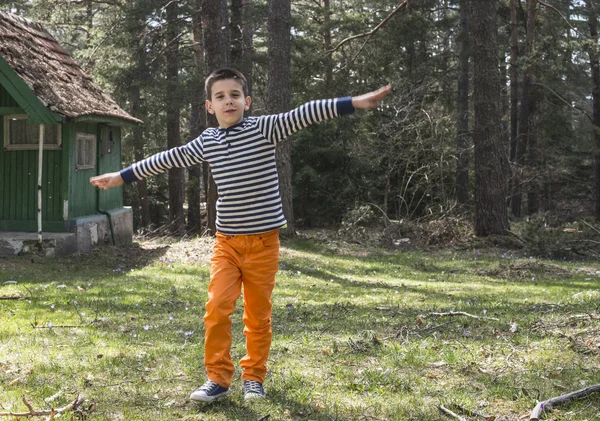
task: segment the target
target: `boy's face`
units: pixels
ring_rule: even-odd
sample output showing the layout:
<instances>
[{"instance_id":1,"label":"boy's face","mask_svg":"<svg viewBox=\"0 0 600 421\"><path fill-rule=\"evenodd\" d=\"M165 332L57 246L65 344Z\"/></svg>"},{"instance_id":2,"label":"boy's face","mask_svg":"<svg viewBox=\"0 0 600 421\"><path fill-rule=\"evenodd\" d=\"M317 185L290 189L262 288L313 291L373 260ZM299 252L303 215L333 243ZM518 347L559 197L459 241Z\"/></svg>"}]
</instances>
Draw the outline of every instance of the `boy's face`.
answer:
<instances>
[{"instance_id":1,"label":"boy's face","mask_svg":"<svg viewBox=\"0 0 600 421\"><path fill-rule=\"evenodd\" d=\"M242 121L244 112L249 109L251 102L251 97L244 97L243 87L236 79L224 79L216 82L212 85L211 92L211 99L206 101L206 107L210 114L215 114L221 128L227 128L237 124Z\"/></svg>"}]
</instances>

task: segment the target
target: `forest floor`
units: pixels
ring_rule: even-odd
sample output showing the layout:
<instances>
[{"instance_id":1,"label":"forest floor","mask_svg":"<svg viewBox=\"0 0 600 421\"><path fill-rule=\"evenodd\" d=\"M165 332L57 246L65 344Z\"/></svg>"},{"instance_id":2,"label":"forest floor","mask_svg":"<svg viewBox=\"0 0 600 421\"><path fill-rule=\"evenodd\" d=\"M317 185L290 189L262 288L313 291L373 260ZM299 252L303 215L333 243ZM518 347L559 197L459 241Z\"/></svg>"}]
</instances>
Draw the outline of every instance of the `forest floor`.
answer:
<instances>
[{"instance_id":1,"label":"forest floor","mask_svg":"<svg viewBox=\"0 0 600 421\"><path fill-rule=\"evenodd\" d=\"M212 239L202 238L179 240L139 238L130 248L104 247L84 256L50 259L26 255L0 261L0 412L28 412L22 400L24 396L35 410L65 406L80 394L86 399L77 412L70 411L60 419L112 420L456 420L440 411L440 404L468 420L527 420L536 402L600 383L600 261L569 261L544 259L512 250L493 248L477 249L449 247L395 250L328 239L326 233L312 232L298 239L282 241L280 270L273 298L273 337L265 400L244 403L239 369L235 372L232 395L209 406L189 401L189 394L204 382L202 317L206 300ZM600 420L600 396L594 394L547 411L544 420ZM232 357L236 362L245 354L240 302L233 317Z\"/></svg>"}]
</instances>

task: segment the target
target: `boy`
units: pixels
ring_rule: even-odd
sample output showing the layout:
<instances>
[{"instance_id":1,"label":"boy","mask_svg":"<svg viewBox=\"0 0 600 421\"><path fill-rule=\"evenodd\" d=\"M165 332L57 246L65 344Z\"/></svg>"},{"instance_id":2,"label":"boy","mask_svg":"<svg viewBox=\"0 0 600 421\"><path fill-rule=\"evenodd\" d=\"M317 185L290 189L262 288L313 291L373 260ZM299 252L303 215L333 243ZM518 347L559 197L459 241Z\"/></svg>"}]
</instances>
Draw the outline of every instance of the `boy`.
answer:
<instances>
[{"instance_id":1,"label":"boy","mask_svg":"<svg viewBox=\"0 0 600 421\"><path fill-rule=\"evenodd\" d=\"M217 229L205 317L205 350L204 361L209 380L191 395L192 400L210 402L228 394L234 370L230 354L231 338L231 316L243 285L244 312L243 317L247 354L240 362L245 399L263 398L265 394L263 387L271 341L271 295L274 288L279 256L279 229L286 224L282 209L275 158L276 144L293 133L314 123L352 112L356 109L372 109L391 91L391 85L361 96L310 102L289 112L276 115L244 118L244 112L250 108L251 97L247 96L247 85L245 77L235 69L221 69L212 73L206 80L206 107L209 113L216 115L219 127L206 129L201 136L185 145L153 155L119 172L105 174L89 179L93 185L105 189L140 180L173 167L188 167L203 161L208 162L219 193L216 225Z\"/></svg>"}]
</instances>

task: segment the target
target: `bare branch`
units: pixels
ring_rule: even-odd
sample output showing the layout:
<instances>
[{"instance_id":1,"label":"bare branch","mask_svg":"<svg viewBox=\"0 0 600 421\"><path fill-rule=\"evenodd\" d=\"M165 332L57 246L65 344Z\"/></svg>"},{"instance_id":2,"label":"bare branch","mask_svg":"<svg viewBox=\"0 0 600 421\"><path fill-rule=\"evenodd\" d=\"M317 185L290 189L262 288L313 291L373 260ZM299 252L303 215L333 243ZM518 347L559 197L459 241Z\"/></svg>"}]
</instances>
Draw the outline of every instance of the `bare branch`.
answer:
<instances>
[{"instance_id":1,"label":"bare branch","mask_svg":"<svg viewBox=\"0 0 600 421\"><path fill-rule=\"evenodd\" d=\"M593 119L588 115L586 111L576 106L574 106L567 101L567 100L562 97L555 91L551 88L543 84L539 83L533 83L533 85L541 86L542 87L548 90L564 103L571 108L576 110L580 112L584 115L593 123Z\"/></svg>"},{"instance_id":2,"label":"bare branch","mask_svg":"<svg viewBox=\"0 0 600 421\"><path fill-rule=\"evenodd\" d=\"M581 35L581 33L576 29L578 28L573 27L570 23L562 14L557 8L540 0L538 0L538 3L548 8L552 9L559 14L562 19L567 23L567 25L577 33Z\"/></svg>"},{"instance_id":3,"label":"bare branch","mask_svg":"<svg viewBox=\"0 0 600 421\"><path fill-rule=\"evenodd\" d=\"M62 414L72 410L76 410L84 401L84 396L78 395L72 402L65 406L61 408L46 410L35 410L29 401L23 395L22 400L29 410L29 412L0 412L0 417L32 417L49 416L49 420L54 419L54 416Z\"/></svg>"},{"instance_id":4,"label":"bare branch","mask_svg":"<svg viewBox=\"0 0 600 421\"><path fill-rule=\"evenodd\" d=\"M465 418L458 415L452 411L446 408L442 405L439 405L439 409L444 413L460 421L467 421Z\"/></svg>"},{"instance_id":5,"label":"bare branch","mask_svg":"<svg viewBox=\"0 0 600 421\"><path fill-rule=\"evenodd\" d=\"M472 314L460 311L449 311L451 312L442 313L434 312L429 314L432 316L444 317L447 316L464 316L481 320L485 319L486 320L490 320L499 321L499 319L491 317L480 316L472 315Z\"/></svg>"},{"instance_id":6,"label":"bare branch","mask_svg":"<svg viewBox=\"0 0 600 421\"><path fill-rule=\"evenodd\" d=\"M405 0L400 4L381 22L372 30L368 32L361 34L355 35L347 38L341 41L337 46L325 52L328 54L331 54L336 51L344 44L354 39L361 38L366 36L370 38L368 38L360 49L359 52L364 48L364 46L377 31L379 29L386 24L388 20L396 14L404 7L407 5L409 0Z\"/></svg>"},{"instance_id":7,"label":"bare branch","mask_svg":"<svg viewBox=\"0 0 600 421\"><path fill-rule=\"evenodd\" d=\"M582 389L537 403L530 415L530 421L538 421L544 412L544 411L548 410L557 405L560 405L568 402L574 399L581 398L593 393L600 392L600 384L599 384Z\"/></svg>"}]
</instances>

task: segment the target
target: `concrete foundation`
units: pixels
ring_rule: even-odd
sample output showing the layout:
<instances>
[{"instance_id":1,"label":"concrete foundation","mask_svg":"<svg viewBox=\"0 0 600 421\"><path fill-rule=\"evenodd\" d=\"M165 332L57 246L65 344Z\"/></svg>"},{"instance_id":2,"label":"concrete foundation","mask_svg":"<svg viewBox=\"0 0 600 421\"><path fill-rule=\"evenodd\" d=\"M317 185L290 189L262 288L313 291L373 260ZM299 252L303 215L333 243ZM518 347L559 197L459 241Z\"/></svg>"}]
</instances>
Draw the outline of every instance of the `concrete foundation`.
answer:
<instances>
[{"instance_id":1,"label":"concrete foundation","mask_svg":"<svg viewBox=\"0 0 600 421\"><path fill-rule=\"evenodd\" d=\"M43 241L41 251L47 257L71 255L77 253L88 253L94 248L100 245L113 243L108 217L102 214L98 214L74 219L67 222L68 233L42 233ZM0 232L0 259L28 253L39 252L38 239L37 233L10 232ZM130 245L133 237L133 224L132 211L129 207L108 211L111 216L116 245Z\"/></svg>"}]
</instances>

